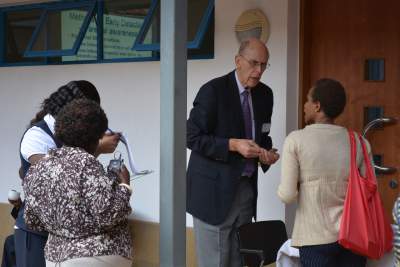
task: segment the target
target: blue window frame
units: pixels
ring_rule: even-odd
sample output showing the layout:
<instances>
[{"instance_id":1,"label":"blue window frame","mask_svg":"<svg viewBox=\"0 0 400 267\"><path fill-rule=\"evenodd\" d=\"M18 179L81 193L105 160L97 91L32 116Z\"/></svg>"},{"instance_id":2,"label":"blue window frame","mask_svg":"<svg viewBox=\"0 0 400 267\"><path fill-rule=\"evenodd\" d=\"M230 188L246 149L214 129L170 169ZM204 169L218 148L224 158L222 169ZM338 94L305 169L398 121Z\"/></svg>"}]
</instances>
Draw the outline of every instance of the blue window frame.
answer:
<instances>
[{"instance_id":1,"label":"blue window frame","mask_svg":"<svg viewBox=\"0 0 400 267\"><path fill-rule=\"evenodd\" d=\"M43 5L32 5L30 9L28 10L22 6L9 7L0 9L0 65L23 65L46 64L46 59L42 58L24 58L24 53L29 40L33 33L36 26L40 20L41 15L43 11Z\"/></svg>"},{"instance_id":2,"label":"blue window frame","mask_svg":"<svg viewBox=\"0 0 400 267\"><path fill-rule=\"evenodd\" d=\"M64 56L70 56L76 54L81 44L85 34L88 28L90 21L94 14L96 4L93 0L88 2L68 3L52 6L46 9L42 14L40 21L33 34L31 39L25 52L25 57L36 57L41 56L45 57ZM63 49L49 49L49 44L48 31L47 27L50 22L50 16L55 13L68 11L69 10L74 10L76 9L80 10L83 12L87 11L85 16L76 38L71 48ZM40 47L40 43L41 39L44 43L42 50L36 50L35 47ZM41 36L44 38L39 38Z\"/></svg>"},{"instance_id":3,"label":"blue window frame","mask_svg":"<svg viewBox=\"0 0 400 267\"><path fill-rule=\"evenodd\" d=\"M58 4L50 7L45 10L42 14L40 21L33 34L31 39L25 52L25 57L38 57L71 56L76 54L81 44L89 25L90 21L94 14L96 3L92 1L88 2L73 3L63 4ZM61 13L70 10L75 10L77 9L82 11L80 12L86 12L85 16L76 38L71 48L63 49L52 49L49 44L49 38L47 38L48 31L47 27L51 24L50 17L53 14ZM40 44L41 40L43 43L41 48ZM38 38L41 36L43 38Z\"/></svg>"},{"instance_id":4,"label":"blue window frame","mask_svg":"<svg viewBox=\"0 0 400 267\"><path fill-rule=\"evenodd\" d=\"M145 61L155 61L160 59L159 46L160 31L159 18L159 0L66 0L60 1L0 8L0 66L37 65L95 63ZM194 14L188 13L188 25L192 25L188 31L188 59L203 59L214 58L214 0L189 0L188 11ZM132 49L132 43L138 43L142 49ZM72 28L71 16L79 16L79 20L76 18ZM140 36L142 44L136 41ZM147 49L148 45L153 46L152 49ZM65 39L68 34L67 43ZM64 19L69 16L69 20Z\"/></svg>"},{"instance_id":5,"label":"blue window frame","mask_svg":"<svg viewBox=\"0 0 400 267\"><path fill-rule=\"evenodd\" d=\"M145 43L146 37L148 34L151 27L154 23L158 23L158 29L159 27L159 16L160 2L159 0L155 0L152 5L139 33L133 45L132 50L145 51L160 51L159 35L155 42ZM195 29L197 29L196 34L191 39L190 29L194 27L190 27L190 12L188 14L188 40L187 49L199 49L202 42L206 33L208 27L211 21L214 9L214 0L207 0L205 7L203 5L204 11L200 20L197 27L195 25ZM189 11L190 11L192 4L201 4L201 1L197 0L188 0L188 7Z\"/></svg>"}]
</instances>

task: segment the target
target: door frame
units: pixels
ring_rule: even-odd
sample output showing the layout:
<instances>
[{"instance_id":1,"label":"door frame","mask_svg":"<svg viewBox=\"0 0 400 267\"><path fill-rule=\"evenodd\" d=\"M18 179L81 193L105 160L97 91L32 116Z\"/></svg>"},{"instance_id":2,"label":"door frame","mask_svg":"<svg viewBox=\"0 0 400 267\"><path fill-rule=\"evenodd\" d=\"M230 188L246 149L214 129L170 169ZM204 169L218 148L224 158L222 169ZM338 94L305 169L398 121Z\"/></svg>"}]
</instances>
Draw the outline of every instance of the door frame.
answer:
<instances>
[{"instance_id":1,"label":"door frame","mask_svg":"<svg viewBox=\"0 0 400 267\"><path fill-rule=\"evenodd\" d=\"M299 79L298 118L298 125L299 129L305 126L303 110L303 104L307 98L307 94L308 90L311 85L310 76L310 51L311 47L310 42L310 31L311 21L310 10L311 2L306 0L300 0L300 22L299 29L300 33L299 40Z\"/></svg>"}]
</instances>

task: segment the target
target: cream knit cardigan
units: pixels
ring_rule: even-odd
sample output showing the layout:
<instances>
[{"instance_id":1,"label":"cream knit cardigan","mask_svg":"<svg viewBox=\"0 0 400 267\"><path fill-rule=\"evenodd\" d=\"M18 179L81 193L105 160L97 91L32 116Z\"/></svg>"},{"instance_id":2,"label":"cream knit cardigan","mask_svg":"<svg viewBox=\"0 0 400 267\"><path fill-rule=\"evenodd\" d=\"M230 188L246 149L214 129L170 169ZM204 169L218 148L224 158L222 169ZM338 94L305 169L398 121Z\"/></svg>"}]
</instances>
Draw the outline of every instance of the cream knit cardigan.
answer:
<instances>
[{"instance_id":1,"label":"cream knit cardigan","mask_svg":"<svg viewBox=\"0 0 400 267\"><path fill-rule=\"evenodd\" d=\"M340 126L328 124L313 124L302 129L290 133L285 140L282 156L282 165L281 180L278 190L278 196L283 202L288 203L297 200L298 204L292 237L292 246L300 246L326 244L337 241L339 229L347 187L350 163L350 147L347 129ZM357 137L357 164L363 175L365 168L362 159L362 150ZM366 141L369 154L371 146Z\"/></svg>"}]
</instances>

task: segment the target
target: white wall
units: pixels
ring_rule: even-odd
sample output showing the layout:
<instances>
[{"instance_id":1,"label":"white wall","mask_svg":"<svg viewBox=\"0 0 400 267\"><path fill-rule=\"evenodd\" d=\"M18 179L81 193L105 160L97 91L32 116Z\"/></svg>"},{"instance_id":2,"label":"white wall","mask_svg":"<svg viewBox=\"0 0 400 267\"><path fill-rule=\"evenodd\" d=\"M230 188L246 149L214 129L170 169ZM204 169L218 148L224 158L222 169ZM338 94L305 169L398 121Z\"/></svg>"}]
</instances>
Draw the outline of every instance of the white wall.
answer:
<instances>
[{"instance_id":1,"label":"white wall","mask_svg":"<svg viewBox=\"0 0 400 267\"><path fill-rule=\"evenodd\" d=\"M7 191L11 188L21 189L17 172L20 164L18 150L20 138L26 126L39 107L41 101L59 86L71 80L86 79L93 82L99 90L102 100L102 105L108 115L110 127L114 130L122 130L128 136L134 150L135 160L141 168L155 170L153 174L133 181L134 193L132 199L134 217L150 221L159 221L159 131L160 116L159 112L160 96L159 91L160 85L159 62L139 62L135 63L124 63L22 67L0 68L0 114L1 126L0 137L3 142L0 157L1 174L0 183L0 202L7 202ZM281 150L286 131L287 110L287 42L288 0L216 0L215 48L215 59L188 61L188 112L199 87L211 78L226 74L234 68L234 56L237 51L238 45L233 31L235 21L242 11L251 8L261 8L269 19L271 27L271 35L267 44L270 50L270 67L263 76L263 81L273 89L275 102L271 133L275 147ZM278 163L265 174L260 173L258 219L285 219L285 210L275 194L280 175L280 164ZM106 163L110 156L101 156L100 159ZM190 215L188 217L188 225L192 224ZM119 150L124 151L123 146L118 146Z\"/></svg>"},{"instance_id":2,"label":"white wall","mask_svg":"<svg viewBox=\"0 0 400 267\"><path fill-rule=\"evenodd\" d=\"M288 19L287 27L288 31L287 34L288 38L287 45L288 43L287 66L287 88L286 95L287 99L286 104L286 132L287 134L294 130L298 129L299 82L299 57L300 13L300 5L299 1L288 1ZM292 230L293 228L297 203L293 203L285 206L285 222L288 235L291 236Z\"/></svg>"}]
</instances>

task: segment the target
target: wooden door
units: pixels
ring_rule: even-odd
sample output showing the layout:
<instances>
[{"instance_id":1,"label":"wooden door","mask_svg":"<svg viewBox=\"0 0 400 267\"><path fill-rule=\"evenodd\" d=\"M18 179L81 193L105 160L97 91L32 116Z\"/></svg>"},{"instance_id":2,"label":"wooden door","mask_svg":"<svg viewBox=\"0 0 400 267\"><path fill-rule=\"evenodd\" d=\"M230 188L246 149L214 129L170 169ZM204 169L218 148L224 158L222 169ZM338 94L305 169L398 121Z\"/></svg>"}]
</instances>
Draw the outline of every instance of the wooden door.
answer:
<instances>
[{"instance_id":1,"label":"wooden door","mask_svg":"<svg viewBox=\"0 0 400 267\"><path fill-rule=\"evenodd\" d=\"M303 114L302 107L306 98L306 94L313 82L320 78L327 77L339 80L347 90L348 102L344 112L337 120L338 124L361 132L365 123L364 112L366 107L382 107L384 116L400 118L400 19L399 15L400 5L400 0L336 0L332 1L318 0L303 0L301 7L301 90L301 106L300 114ZM370 141L374 155L382 155L382 165L400 168L400 123L389 125L380 130L373 130L367 134L367 139ZM379 190L384 201L385 208L389 217L395 200L399 192L398 185L400 172L398 171L392 174L378 175ZM365 65L367 59L384 59L384 81L369 81L365 79Z\"/></svg>"}]
</instances>

